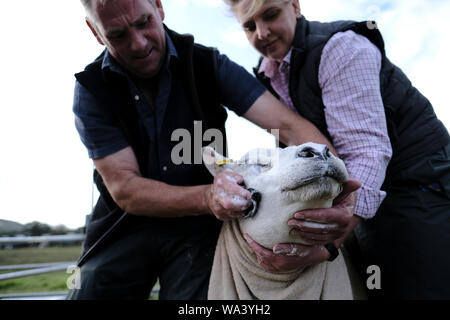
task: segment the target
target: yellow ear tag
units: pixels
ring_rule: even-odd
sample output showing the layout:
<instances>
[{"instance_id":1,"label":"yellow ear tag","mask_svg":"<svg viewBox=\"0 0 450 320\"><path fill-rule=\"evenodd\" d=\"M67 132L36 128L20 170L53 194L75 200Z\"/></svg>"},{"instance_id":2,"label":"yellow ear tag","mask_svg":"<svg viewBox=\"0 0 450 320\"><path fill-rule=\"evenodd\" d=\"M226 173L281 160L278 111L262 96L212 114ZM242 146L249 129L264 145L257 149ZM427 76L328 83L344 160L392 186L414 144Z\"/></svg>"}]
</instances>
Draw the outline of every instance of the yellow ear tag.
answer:
<instances>
[{"instance_id":1,"label":"yellow ear tag","mask_svg":"<svg viewBox=\"0 0 450 320\"><path fill-rule=\"evenodd\" d=\"M231 162L227 160L221 160L217 162L216 165L220 167L226 164L228 164Z\"/></svg>"}]
</instances>

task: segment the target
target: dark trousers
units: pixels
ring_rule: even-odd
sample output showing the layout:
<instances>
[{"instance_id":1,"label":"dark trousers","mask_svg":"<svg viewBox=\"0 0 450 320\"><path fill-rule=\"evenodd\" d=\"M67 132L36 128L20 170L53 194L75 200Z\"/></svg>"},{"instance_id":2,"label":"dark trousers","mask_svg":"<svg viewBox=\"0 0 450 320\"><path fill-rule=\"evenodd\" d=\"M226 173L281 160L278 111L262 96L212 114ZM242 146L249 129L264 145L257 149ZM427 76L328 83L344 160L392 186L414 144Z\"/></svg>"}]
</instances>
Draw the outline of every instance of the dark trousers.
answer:
<instances>
[{"instance_id":1,"label":"dark trousers","mask_svg":"<svg viewBox=\"0 0 450 320\"><path fill-rule=\"evenodd\" d=\"M184 300L206 299L214 252L221 224L211 216L168 219L139 219L139 223L132 219L126 222L117 230L117 234L84 263L81 268L81 288L70 290L68 299L84 300L89 299L148 299L152 289L158 278L160 284L159 299Z\"/></svg>"},{"instance_id":2,"label":"dark trousers","mask_svg":"<svg viewBox=\"0 0 450 320\"><path fill-rule=\"evenodd\" d=\"M349 240L345 244L359 269L364 280L372 274L366 274L367 266L376 265L380 267L381 275L381 289L368 290L368 298L393 299L450 299L450 146L447 147L403 171L394 177L390 177L392 182L386 188L387 195L375 217L360 223L354 231L354 241Z\"/></svg>"}]
</instances>

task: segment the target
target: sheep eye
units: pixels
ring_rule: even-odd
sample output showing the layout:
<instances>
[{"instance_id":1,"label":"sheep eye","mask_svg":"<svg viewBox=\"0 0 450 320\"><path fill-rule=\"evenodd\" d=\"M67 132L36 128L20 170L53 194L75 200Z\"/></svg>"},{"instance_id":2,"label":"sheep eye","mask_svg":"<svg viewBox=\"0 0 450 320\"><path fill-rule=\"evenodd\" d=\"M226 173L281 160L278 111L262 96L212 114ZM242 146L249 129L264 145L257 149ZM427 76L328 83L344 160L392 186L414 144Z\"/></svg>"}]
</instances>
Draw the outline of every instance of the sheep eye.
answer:
<instances>
[{"instance_id":1,"label":"sheep eye","mask_svg":"<svg viewBox=\"0 0 450 320\"><path fill-rule=\"evenodd\" d=\"M272 167L271 163L265 163L261 164L258 164L259 167L262 172L264 172L270 170Z\"/></svg>"},{"instance_id":2,"label":"sheep eye","mask_svg":"<svg viewBox=\"0 0 450 320\"><path fill-rule=\"evenodd\" d=\"M299 152L297 156L303 158L311 158L315 156L315 154L310 150L303 150Z\"/></svg>"}]
</instances>

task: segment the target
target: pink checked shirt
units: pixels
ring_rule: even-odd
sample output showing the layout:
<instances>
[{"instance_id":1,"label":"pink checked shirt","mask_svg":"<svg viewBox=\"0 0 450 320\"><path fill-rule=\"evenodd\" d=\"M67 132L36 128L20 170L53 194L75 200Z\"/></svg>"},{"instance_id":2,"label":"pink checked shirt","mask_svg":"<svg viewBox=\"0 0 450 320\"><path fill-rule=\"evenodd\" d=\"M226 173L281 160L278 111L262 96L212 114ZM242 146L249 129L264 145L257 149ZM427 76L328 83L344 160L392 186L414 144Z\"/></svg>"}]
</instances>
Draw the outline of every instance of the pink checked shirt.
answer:
<instances>
[{"instance_id":1,"label":"pink checked shirt","mask_svg":"<svg viewBox=\"0 0 450 320\"><path fill-rule=\"evenodd\" d=\"M384 109L380 91L379 75L381 67L381 54L378 48L366 38L351 31L336 33L327 43L323 50L319 70L318 80L322 91L322 97L325 107L324 111L329 133L333 140L333 144L336 150L345 163L350 176L362 183L354 213L365 219L372 218L375 214L386 195L380 188L384 180L387 166L392 156L392 149L387 131ZM289 95L288 84L288 77L290 66L291 49L281 64L264 58L258 72L264 72L267 77L271 79L272 88L279 94L281 102L296 112Z\"/></svg>"}]
</instances>

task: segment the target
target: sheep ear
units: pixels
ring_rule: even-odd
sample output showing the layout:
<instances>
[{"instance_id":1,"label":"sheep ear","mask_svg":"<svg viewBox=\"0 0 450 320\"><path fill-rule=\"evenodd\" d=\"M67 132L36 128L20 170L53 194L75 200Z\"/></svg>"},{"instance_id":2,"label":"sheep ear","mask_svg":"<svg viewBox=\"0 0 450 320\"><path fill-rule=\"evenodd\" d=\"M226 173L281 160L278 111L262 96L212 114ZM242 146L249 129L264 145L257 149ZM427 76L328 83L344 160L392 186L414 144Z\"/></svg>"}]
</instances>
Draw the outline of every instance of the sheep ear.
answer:
<instances>
[{"instance_id":1,"label":"sheep ear","mask_svg":"<svg viewBox=\"0 0 450 320\"><path fill-rule=\"evenodd\" d=\"M207 147L202 148L202 155L204 164L212 175L215 176L226 169L233 171L233 167L234 165L232 160L218 153L211 147L207 146Z\"/></svg>"}]
</instances>

